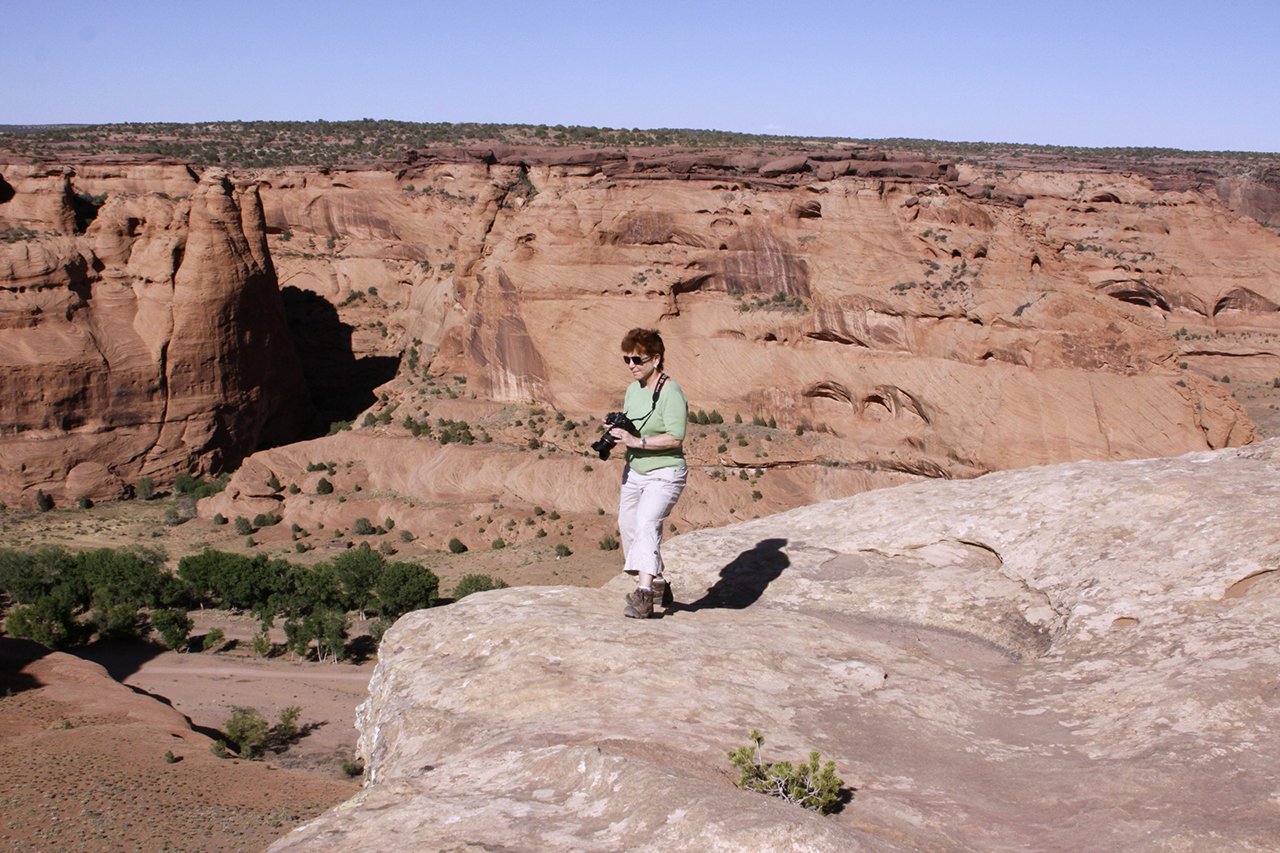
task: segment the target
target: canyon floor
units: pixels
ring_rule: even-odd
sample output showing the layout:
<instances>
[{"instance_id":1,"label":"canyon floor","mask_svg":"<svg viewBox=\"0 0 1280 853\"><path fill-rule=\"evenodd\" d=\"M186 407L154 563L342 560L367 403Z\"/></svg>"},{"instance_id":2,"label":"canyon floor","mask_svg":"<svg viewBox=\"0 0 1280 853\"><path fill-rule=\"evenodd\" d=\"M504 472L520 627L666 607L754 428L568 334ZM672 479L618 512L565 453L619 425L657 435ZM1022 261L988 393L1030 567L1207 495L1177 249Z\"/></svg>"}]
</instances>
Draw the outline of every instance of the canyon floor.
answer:
<instances>
[{"instance_id":1,"label":"canyon floor","mask_svg":"<svg viewBox=\"0 0 1280 853\"><path fill-rule=\"evenodd\" d=\"M0 843L13 850L258 850L295 826L357 793L360 784L343 770L356 759L355 709L365 697L374 662L366 658L334 664L299 660L287 654L263 660L247 648L258 622L247 614L193 610L195 638L219 628L227 638L217 651L179 653L147 644L93 644L75 654L106 669L97 676L79 671L73 658L34 676L34 686L0 640L0 770L7 782L0 799ZM173 497L43 513L8 510L0 515L0 546L23 548L56 544L75 549L145 545L163 550L173 561L206 547L245 552L244 538L199 518L175 527L165 524ZM564 583L598 586L617 573L616 554L599 551L554 560L515 548L454 555L437 552L414 555L432 566L446 595L464 573L482 572L514 585ZM255 707L271 722L288 706L300 706L303 735L285 750L258 761L214 759L204 735L217 736L235 707ZM178 712L195 731L182 735L124 724L134 698ZM91 707L109 686L107 675L137 694L120 693L111 709ZM301 561L305 558L279 542L271 552ZM179 760L168 764L163 755L170 747ZM282 644L284 634L277 625L272 639ZM351 634L358 636L367 625L357 621ZM318 550L304 556L311 561L325 556Z\"/></svg>"}]
</instances>

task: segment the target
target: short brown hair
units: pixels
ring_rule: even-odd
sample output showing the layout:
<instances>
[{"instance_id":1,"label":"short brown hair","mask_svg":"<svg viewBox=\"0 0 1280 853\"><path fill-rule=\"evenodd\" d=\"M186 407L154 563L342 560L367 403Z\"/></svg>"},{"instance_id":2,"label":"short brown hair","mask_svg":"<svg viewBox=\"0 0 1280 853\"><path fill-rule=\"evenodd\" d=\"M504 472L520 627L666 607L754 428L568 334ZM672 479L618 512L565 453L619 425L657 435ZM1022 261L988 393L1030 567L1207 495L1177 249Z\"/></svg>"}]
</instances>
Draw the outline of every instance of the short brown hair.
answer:
<instances>
[{"instance_id":1,"label":"short brown hair","mask_svg":"<svg viewBox=\"0 0 1280 853\"><path fill-rule=\"evenodd\" d=\"M663 340L656 330L636 327L625 333L621 343L621 349L622 353L633 352L641 352L648 356L655 357L660 361L664 361L665 350Z\"/></svg>"}]
</instances>

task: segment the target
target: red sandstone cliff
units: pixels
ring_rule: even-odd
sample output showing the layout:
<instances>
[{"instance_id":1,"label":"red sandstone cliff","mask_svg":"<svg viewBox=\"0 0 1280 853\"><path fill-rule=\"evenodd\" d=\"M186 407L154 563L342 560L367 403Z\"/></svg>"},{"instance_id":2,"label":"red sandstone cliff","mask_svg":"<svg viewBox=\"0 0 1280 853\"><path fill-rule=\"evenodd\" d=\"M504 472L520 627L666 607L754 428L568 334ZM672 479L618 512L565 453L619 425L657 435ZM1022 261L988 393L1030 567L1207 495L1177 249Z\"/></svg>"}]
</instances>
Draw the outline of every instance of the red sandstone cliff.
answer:
<instances>
[{"instance_id":1,"label":"red sandstone cliff","mask_svg":"<svg viewBox=\"0 0 1280 853\"><path fill-rule=\"evenodd\" d=\"M625 376L614 369L616 340L632 325L658 326L670 342L670 364L696 408L773 419L783 431L805 430L806 441L771 449L768 460L733 446L700 453L699 465L786 468L840 462L859 482L797 477L793 501L868 486L866 472L947 477L1070 459L1163 455L1248 442L1256 431L1241 406L1208 375L1216 358L1259 380L1277 367L1280 242L1273 232L1226 206L1216 185L1098 170L957 166L851 146L820 152L659 152L491 147L411 152L404 163L337 170L259 170L241 175L239 191L211 171L200 183L182 166L80 164L70 176L34 167L4 167L10 199L0 205L3 227L41 232L5 245L6 327L0 346L15 393L1 486L9 497L42 486L73 498L81 481L181 470L185 463L231 466L258 442L280 440L296 427L301 387L285 339L271 268L277 269L290 330L318 406L327 420L386 413L380 432L396 434L402 419L465 415L499 433L503 406L541 403L580 421L614 408ZM85 202L76 193L107 196L85 233L76 233ZM43 365L42 396L33 393L32 364ZM445 378L466 384L440 399ZM497 443L483 453L523 450Z\"/></svg>"},{"instance_id":2,"label":"red sandstone cliff","mask_svg":"<svg viewBox=\"0 0 1280 853\"><path fill-rule=\"evenodd\" d=\"M0 501L29 503L39 488L59 502L117 497L142 475L165 481L180 472L230 468L259 446L295 438L310 412L307 394L288 332L264 233L261 208L255 185L234 186L226 172L211 169L198 179L186 166L75 170L13 165L3 168L9 198L0 209L0 407Z\"/></svg>"}]
</instances>

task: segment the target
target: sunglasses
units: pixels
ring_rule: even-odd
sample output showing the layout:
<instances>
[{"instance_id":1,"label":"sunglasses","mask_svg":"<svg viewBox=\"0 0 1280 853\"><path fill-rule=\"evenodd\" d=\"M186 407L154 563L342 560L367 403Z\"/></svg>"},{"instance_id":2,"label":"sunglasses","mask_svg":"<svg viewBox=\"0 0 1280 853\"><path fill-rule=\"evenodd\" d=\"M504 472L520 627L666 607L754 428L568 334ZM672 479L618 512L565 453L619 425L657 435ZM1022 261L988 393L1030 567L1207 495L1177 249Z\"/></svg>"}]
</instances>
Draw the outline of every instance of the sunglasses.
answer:
<instances>
[{"instance_id":1,"label":"sunglasses","mask_svg":"<svg viewBox=\"0 0 1280 853\"><path fill-rule=\"evenodd\" d=\"M652 359L652 356L638 356L624 355L623 358L624 363L631 365L643 365Z\"/></svg>"}]
</instances>

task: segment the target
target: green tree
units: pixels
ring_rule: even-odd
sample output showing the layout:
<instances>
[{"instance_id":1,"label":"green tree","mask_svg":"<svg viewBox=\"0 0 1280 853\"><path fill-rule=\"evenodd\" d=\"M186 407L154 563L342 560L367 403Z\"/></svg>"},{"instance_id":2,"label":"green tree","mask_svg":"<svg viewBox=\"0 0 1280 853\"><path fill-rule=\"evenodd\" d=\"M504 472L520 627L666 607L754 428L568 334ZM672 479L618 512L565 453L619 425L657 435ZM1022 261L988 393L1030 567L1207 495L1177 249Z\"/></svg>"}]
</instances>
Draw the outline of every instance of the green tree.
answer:
<instances>
[{"instance_id":1,"label":"green tree","mask_svg":"<svg viewBox=\"0 0 1280 853\"><path fill-rule=\"evenodd\" d=\"M10 612L5 623L5 630L11 636L29 639L53 649L65 648L83 641L88 633L75 617L75 604L69 597L55 593L42 596L29 605L20 605Z\"/></svg>"},{"instance_id":2,"label":"green tree","mask_svg":"<svg viewBox=\"0 0 1280 853\"><path fill-rule=\"evenodd\" d=\"M160 636L165 645L172 649L177 650L186 645L187 640L193 627L193 621L185 610L173 608L167 608L154 611L151 615L151 626Z\"/></svg>"},{"instance_id":3,"label":"green tree","mask_svg":"<svg viewBox=\"0 0 1280 853\"><path fill-rule=\"evenodd\" d=\"M438 595L439 579L430 569L414 563L404 562L393 562L386 565L376 586L380 615L386 619L393 620L408 612L433 606Z\"/></svg>"},{"instance_id":4,"label":"green tree","mask_svg":"<svg viewBox=\"0 0 1280 853\"><path fill-rule=\"evenodd\" d=\"M291 617L285 624L286 643L289 650L302 657L308 656L314 641L318 660L323 661L331 655L335 661L345 658L345 643L348 633L348 619L344 612L330 607L319 607L304 615Z\"/></svg>"},{"instance_id":5,"label":"green tree","mask_svg":"<svg viewBox=\"0 0 1280 853\"><path fill-rule=\"evenodd\" d=\"M5 591L13 602L29 604L49 593L59 580L71 576L74 572L75 556L61 547L45 547L30 551L21 551L9 549L0 549L0 591Z\"/></svg>"},{"instance_id":6,"label":"green tree","mask_svg":"<svg viewBox=\"0 0 1280 853\"><path fill-rule=\"evenodd\" d=\"M342 605L348 610L358 611L363 620L367 611L376 607L377 600L375 590L386 566L385 559L379 552L366 548L347 550L334 559L332 563L342 589L343 600Z\"/></svg>"}]
</instances>

